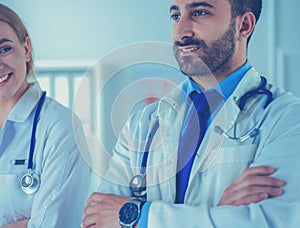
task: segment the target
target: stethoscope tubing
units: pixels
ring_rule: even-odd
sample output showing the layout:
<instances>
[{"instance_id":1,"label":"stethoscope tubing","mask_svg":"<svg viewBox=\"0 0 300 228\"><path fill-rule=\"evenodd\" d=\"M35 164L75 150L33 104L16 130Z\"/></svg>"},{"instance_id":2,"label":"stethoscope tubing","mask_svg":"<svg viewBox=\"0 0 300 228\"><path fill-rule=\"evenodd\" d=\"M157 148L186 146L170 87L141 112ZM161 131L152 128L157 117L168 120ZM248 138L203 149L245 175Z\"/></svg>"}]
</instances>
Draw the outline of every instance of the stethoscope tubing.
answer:
<instances>
[{"instance_id":1,"label":"stethoscope tubing","mask_svg":"<svg viewBox=\"0 0 300 228\"><path fill-rule=\"evenodd\" d=\"M41 96L38 102L34 117L33 122L31 135L30 144L29 154L28 161L28 170L33 170L33 158L35 146L35 139L37 124L39 115L45 99L46 93L45 91L44 91Z\"/></svg>"},{"instance_id":2,"label":"stethoscope tubing","mask_svg":"<svg viewBox=\"0 0 300 228\"><path fill-rule=\"evenodd\" d=\"M145 175L147 164L148 157L149 153L150 147L151 144L155 134L159 127L159 123L158 119L157 119L153 126L151 131L150 132L145 149L144 155L143 156L140 170L140 174Z\"/></svg>"},{"instance_id":3,"label":"stethoscope tubing","mask_svg":"<svg viewBox=\"0 0 300 228\"><path fill-rule=\"evenodd\" d=\"M35 147L36 140L35 140L37 124L39 115L40 115L41 109L45 100L46 92L42 92L42 94L38 102L35 112L32 127L30 142L29 153L27 171L27 173L22 176L20 180L20 183L22 191L27 194L30 195L38 191L40 184L40 177L38 173L34 171L33 163L33 159Z\"/></svg>"}]
</instances>

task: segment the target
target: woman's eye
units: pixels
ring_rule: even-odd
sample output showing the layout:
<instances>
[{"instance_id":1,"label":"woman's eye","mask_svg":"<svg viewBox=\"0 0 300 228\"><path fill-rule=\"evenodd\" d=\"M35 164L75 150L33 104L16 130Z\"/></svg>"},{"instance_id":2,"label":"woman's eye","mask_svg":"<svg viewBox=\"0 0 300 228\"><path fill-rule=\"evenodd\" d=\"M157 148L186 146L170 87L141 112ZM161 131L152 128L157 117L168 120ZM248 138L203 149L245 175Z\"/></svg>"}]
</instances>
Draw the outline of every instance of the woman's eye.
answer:
<instances>
[{"instance_id":1,"label":"woman's eye","mask_svg":"<svg viewBox=\"0 0 300 228\"><path fill-rule=\"evenodd\" d=\"M176 21L176 20L180 19L180 15L178 14L174 14L176 13L173 14L170 16L172 20Z\"/></svg>"},{"instance_id":2,"label":"woman's eye","mask_svg":"<svg viewBox=\"0 0 300 228\"><path fill-rule=\"evenodd\" d=\"M3 54L8 52L13 48L8 46L6 47L0 48L0 54Z\"/></svg>"}]
</instances>

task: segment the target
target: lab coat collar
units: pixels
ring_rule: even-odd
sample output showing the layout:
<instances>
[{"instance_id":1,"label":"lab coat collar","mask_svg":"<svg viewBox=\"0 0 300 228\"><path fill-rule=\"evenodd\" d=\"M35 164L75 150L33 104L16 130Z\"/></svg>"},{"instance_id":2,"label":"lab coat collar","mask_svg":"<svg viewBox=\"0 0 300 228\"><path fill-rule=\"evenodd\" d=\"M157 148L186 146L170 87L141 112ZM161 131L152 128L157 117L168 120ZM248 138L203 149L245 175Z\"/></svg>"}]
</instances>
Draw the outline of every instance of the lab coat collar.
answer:
<instances>
[{"instance_id":1,"label":"lab coat collar","mask_svg":"<svg viewBox=\"0 0 300 228\"><path fill-rule=\"evenodd\" d=\"M248 100L244 110L240 110L238 103L240 98L247 92L256 88L260 85L261 81L260 75L253 66L247 72L240 82L237 87L232 94L227 100L224 105L222 109L226 109L226 113L232 121L225 122L224 130L229 130L233 125L240 111L247 112L248 109L254 104L255 100ZM186 102L188 94L185 91L186 84L188 83L187 79L176 87L163 98L162 99L159 104L156 115L158 117L163 113L165 113L165 111L169 111L170 107L175 110L182 121L184 117L187 107Z\"/></svg>"},{"instance_id":2,"label":"lab coat collar","mask_svg":"<svg viewBox=\"0 0 300 228\"><path fill-rule=\"evenodd\" d=\"M247 112L252 105L254 105L255 101L256 100L250 100L252 99L247 100L247 103L243 110L240 109L238 105L241 97L247 92L256 88L261 84L261 80L260 75L255 69L253 66L245 75L232 94L225 103L221 111L218 115L222 115L226 114L226 115L231 118L226 121L226 122L222 124L222 128L226 131L229 131L237 120L237 118L240 112Z\"/></svg>"},{"instance_id":3,"label":"lab coat collar","mask_svg":"<svg viewBox=\"0 0 300 228\"><path fill-rule=\"evenodd\" d=\"M214 148L219 148L222 144L224 137L214 131L215 126L219 126L226 132L230 131L233 127L238 118L240 111L246 112L254 105L255 99L251 100L251 99L248 100L244 110L240 110L238 103L240 98L247 92L256 88L260 85L261 81L259 73L252 67L248 71L232 94L227 100L210 125L198 151L197 156L201 161L201 170L205 170L217 155L217 150ZM161 125L163 125L165 129L181 129L188 106L186 102L188 96L184 89L185 84L188 81L185 81L174 89L161 100L158 107L156 115ZM169 131L168 137L165 140L169 142L165 145L172 145L176 147L175 139L180 138L180 131L176 130L177 131ZM211 152L215 150L215 154Z\"/></svg>"},{"instance_id":4,"label":"lab coat collar","mask_svg":"<svg viewBox=\"0 0 300 228\"><path fill-rule=\"evenodd\" d=\"M33 83L30 87L23 95L16 104L13 108L11 112L8 117L8 120L16 122L24 122L29 116L38 102L42 92L38 83Z\"/></svg>"}]
</instances>

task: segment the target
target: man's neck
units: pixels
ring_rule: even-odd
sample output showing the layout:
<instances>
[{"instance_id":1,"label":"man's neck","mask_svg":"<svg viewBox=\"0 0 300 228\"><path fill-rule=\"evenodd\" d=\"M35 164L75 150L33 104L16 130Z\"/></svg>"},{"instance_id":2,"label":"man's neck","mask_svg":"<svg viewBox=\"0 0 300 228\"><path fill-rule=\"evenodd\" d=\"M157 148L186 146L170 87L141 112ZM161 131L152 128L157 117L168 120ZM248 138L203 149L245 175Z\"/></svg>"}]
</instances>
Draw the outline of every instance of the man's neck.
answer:
<instances>
[{"instance_id":1,"label":"man's neck","mask_svg":"<svg viewBox=\"0 0 300 228\"><path fill-rule=\"evenodd\" d=\"M191 79L196 83L204 90L210 89L211 88L215 86L238 69L245 64L246 60L246 58L235 64L234 63L226 70L222 70L215 72L214 73L200 76L191 76Z\"/></svg>"}]
</instances>

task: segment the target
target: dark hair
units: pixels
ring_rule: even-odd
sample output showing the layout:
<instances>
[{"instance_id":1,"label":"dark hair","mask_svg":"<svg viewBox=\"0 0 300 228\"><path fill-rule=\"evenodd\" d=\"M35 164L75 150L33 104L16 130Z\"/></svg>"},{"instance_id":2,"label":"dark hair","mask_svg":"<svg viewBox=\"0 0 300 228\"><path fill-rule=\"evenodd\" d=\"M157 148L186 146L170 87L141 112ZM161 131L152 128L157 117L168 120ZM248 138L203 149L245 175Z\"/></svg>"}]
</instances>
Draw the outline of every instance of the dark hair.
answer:
<instances>
[{"instance_id":1,"label":"dark hair","mask_svg":"<svg viewBox=\"0 0 300 228\"><path fill-rule=\"evenodd\" d=\"M29 37L28 33L28 32L20 18L15 12L8 7L0 3L0 21L2 21L8 24L15 32L20 42L23 43L25 42L26 37ZM27 64L27 76L32 75L30 76L34 77L33 62L32 54L32 50L31 51L30 61ZM29 38L30 46L31 50L32 48L32 46Z\"/></svg>"},{"instance_id":2,"label":"dark hair","mask_svg":"<svg viewBox=\"0 0 300 228\"><path fill-rule=\"evenodd\" d=\"M259 18L261 13L262 7L262 0L229 0L230 3L232 7L232 14L234 17L242 15L247 12L251 12L255 15L256 19L257 22Z\"/></svg>"},{"instance_id":3,"label":"dark hair","mask_svg":"<svg viewBox=\"0 0 300 228\"><path fill-rule=\"evenodd\" d=\"M233 19L235 17L240 16L247 12L251 12L255 15L256 21L256 23L259 19L261 14L262 8L262 0L229 0L230 5L231 4L232 11L232 15ZM251 39L252 34L251 34L247 41L249 44L250 37Z\"/></svg>"}]
</instances>

